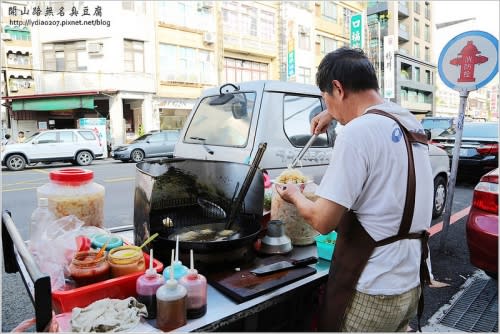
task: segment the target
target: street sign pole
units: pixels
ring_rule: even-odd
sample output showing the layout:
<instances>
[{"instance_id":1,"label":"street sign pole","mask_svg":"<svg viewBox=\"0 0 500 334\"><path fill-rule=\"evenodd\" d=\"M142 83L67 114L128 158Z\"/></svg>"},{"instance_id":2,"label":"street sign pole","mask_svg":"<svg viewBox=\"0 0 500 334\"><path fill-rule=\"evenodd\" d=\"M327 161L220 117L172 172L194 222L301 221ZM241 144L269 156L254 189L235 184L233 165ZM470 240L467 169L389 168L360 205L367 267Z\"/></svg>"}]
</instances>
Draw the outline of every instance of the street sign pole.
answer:
<instances>
[{"instance_id":1,"label":"street sign pole","mask_svg":"<svg viewBox=\"0 0 500 334\"><path fill-rule=\"evenodd\" d=\"M438 63L439 74L443 82L449 87L459 92L460 96L460 101L459 112L455 136L455 141L452 153L452 164L448 184L448 188L444 212L442 232L440 242L440 251L444 252L450 221L460 153L466 105L469 91L476 90L487 84L498 72L498 39L487 32L479 31L469 31L458 35L451 39L445 46L441 52Z\"/></svg>"},{"instance_id":2,"label":"street sign pole","mask_svg":"<svg viewBox=\"0 0 500 334\"><path fill-rule=\"evenodd\" d=\"M450 222L456 179L457 174L461 143L462 139L463 127L466 105L469 91L465 90L460 90L460 101L458 119L455 136L455 141L452 153L452 163L450 175L447 188L448 188L444 212L442 232L440 243L440 253L445 251L447 235Z\"/></svg>"}]
</instances>

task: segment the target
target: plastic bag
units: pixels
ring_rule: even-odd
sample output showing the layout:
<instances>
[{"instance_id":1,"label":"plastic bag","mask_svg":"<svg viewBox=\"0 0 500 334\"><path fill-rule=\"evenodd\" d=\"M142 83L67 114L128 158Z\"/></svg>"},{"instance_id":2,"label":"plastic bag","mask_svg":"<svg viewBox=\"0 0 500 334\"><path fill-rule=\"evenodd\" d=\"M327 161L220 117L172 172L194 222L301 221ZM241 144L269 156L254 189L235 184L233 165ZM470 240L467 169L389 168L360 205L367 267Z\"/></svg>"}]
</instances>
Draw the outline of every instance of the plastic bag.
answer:
<instances>
[{"instance_id":1,"label":"plastic bag","mask_svg":"<svg viewBox=\"0 0 500 334\"><path fill-rule=\"evenodd\" d=\"M31 238L29 248L37 264L42 272L50 276L52 290L63 290L65 286L66 277L69 277L69 273L68 268L79 246L77 240L79 236L90 236L96 233L102 233L102 229L91 226L83 226L84 222L80 220L74 215L69 215L53 221L41 221L37 227L38 233Z\"/></svg>"}]
</instances>

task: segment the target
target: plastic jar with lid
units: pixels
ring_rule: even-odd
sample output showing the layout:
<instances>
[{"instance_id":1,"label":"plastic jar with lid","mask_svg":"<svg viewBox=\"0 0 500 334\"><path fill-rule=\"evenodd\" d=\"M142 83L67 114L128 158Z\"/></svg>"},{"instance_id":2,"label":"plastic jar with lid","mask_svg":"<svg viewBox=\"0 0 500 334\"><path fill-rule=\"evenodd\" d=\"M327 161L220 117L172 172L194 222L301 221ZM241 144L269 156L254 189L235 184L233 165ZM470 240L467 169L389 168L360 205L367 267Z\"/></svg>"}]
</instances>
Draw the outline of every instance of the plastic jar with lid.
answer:
<instances>
[{"instance_id":1,"label":"plastic jar with lid","mask_svg":"<svg viewBox=\"0 0 500 334\"><path fill-rule=\"evenodd\" d=\"M83 286L106 280L110 277L110 268L105 255L103 255L96 259L97 251L82 251L76 253L69 267L69 272L72 279L74 280L77 287Z\"/></svg>"},{"instance_id":2,"label":"plastic jar with lid","mask_svg":"<svg viewBox=\"0 0 500 334\"><path fill-rule=\"evenodd\" d=\"M143 253L140 247L132 245L119 246L121 247L113 248L108 254L108 261L110 265L112 277L117 277L130 274L136 272L144 272L146 268L145 267L145 262Z\"/></svg>"},{"instance_id":3,"label":"plastic jar with lid","mask_svg":"<svg viewBox=\"0 0 500 334\"><path fill-rule=\"evenodd\" d=\"M74 215L84 222L85 226L92 226L103 227L104 223L104 204L105 190L103 186L92 181L94 177L93 171L79 168L66 168L49 172L49 176L50 182L38 188L37 193L37 198L46 197L49 201L49 208L54 214L58 218L69 215Z\"/></svg>"}]
</instances>

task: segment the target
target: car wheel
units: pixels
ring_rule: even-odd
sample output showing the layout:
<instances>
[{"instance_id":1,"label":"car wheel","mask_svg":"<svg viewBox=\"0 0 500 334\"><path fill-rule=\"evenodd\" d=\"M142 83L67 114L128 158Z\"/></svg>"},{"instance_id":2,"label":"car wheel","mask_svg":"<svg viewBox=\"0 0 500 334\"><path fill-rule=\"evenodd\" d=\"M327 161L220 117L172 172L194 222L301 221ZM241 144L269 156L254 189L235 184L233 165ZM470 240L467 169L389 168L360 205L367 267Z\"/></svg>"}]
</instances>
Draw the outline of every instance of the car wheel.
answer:
<instances>
[{"instance_id":1,"label":"car wheel","mask_svg":"<svg viewBox=\"0 0 500 334\"><path fill-rule=\"evenodd\" d=\"M15 171L23 170L24 169L26 165L26 161L24 157L21 155L16 154L9 156L6 161L7 168L10 170Z\"/></svg>"},{"instance_id":2,"label":"car wheel","mask_svg":"<svg viewBox=\"0 0 500 334\"><path fill-rule=\"evenodd\" d=\"M139 149L136 149L131 152L131 160L137 163L142 161L144 158L144 153L143 151Z\"/></svg>"},{"instance_id":3,"label":"car wheel","mask_svg":"<svg viewBox=\"0 0 500 334\"><path fill-rule=\"evenodd\" d=\"M91 152L87 151L81 151L76 155L75 162L80 166L86 166L90 164L93 160L93 156Z\"/></svg>"},{"instance_id":4,"label":"car wheel","mask_svg":"<svg viewBox=\"0 0 500 334\"><path fill-rule=\"evenodd\" d=\"M442 215L445 205L447 193L447 188L446 179L442 176L437 176L434 180L434 192L433 211L432 218L436 218Z\"/></svg>"}]
</instances>

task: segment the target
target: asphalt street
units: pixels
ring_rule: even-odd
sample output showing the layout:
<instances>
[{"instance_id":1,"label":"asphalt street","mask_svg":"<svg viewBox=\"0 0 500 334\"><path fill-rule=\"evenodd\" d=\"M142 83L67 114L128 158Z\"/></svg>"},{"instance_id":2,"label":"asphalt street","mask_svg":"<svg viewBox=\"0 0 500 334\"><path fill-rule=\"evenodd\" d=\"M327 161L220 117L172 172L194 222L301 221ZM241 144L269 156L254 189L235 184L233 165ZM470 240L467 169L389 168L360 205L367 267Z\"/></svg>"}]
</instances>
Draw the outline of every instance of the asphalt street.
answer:
<instances>
[{"instance_id":1,"label":"asphalt street","mask_svg":"<svg viewBox=\"0 0 500 334\"><path fill-rule=\"evenodd\" d=\"M433 230L429 245L434 279L446 285L442 287L428 287L424 290L425 300L424 314L422 320L422 325L427 325L430 319L452 300L453 296L462 290L467 279L473 276L477 269L470 264L465 235L465 223L472 196L472 190L477 180L458 180L454 196L453 213L450 226L445 236L441 230L442 219L437 219L432 222ZM108 214L114 214L113 221L113 227L124 223L128 224L132 222L134 178L134 164L124 164L110 159L94 162L90 168L95 170L97 177L96 182L105 183L106 189L106 220L108 220ZM3 274L2 285L2 332L10 331L23 320L34 316L32 305L19 274ZM6 193L5 190L14 189L2 185L2 198L3 209L7 209L5 196L13 196L14 192ZM17 201L30 196L38 184L32 184L31 189L24 192L19 192ZM30 216L32 209L25 208L24 212L17 210L22 215ZM9 173L4 171L2 177L3 184L5 184ZM37 173L46 174L49 170L45 168ZM445 238L445 247L441 247L441 238ZM412 328L417 328L415 319L411 324ZM57 165L52 167L68 167L65 165ZM47 180L40 180L37 182L43 184ZM106 174L102 174L101 170L107 170ZM29 201L35 203L35 197Z\"/></svg>"}]
</instances>

